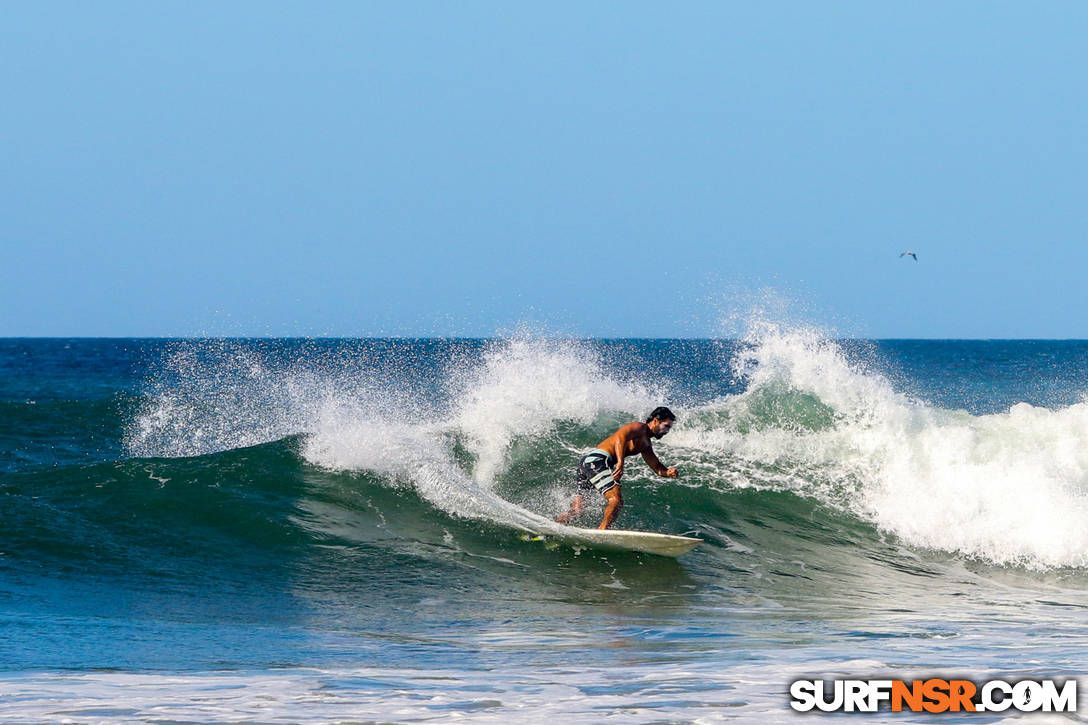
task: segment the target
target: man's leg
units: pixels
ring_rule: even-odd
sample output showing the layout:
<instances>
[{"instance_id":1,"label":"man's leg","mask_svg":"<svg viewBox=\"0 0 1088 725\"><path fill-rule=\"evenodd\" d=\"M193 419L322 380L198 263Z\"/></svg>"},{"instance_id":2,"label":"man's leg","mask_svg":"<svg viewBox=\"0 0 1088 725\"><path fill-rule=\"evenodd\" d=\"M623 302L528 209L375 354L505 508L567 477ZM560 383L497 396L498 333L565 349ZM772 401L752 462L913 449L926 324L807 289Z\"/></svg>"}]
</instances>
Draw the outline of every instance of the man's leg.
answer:
<instances>
[{"instance_id":1,"label":"man's leg","mask_svg":"<svg viewBox=\"0 0 1088 725\"><path fill-rule=\"evenodd\" d=\"M573 518L576 518L580 516L582 512L582 498L581 494L577 494L574 499L570 510L566 513L556 518L556 522L563 524L565 524Z\"/></svg>"},{"instance_id":2,"label":"man's leg","mask_svg":"<svg viewBox=\"0 0 1088 725\"><path fill-rule=\"evenodd\" d=\"M615 485L602 493L608 502L605 510L603 519L599 529L608 529L616 519L623 505L620 485Z\"/></svg>"}]
</instances>

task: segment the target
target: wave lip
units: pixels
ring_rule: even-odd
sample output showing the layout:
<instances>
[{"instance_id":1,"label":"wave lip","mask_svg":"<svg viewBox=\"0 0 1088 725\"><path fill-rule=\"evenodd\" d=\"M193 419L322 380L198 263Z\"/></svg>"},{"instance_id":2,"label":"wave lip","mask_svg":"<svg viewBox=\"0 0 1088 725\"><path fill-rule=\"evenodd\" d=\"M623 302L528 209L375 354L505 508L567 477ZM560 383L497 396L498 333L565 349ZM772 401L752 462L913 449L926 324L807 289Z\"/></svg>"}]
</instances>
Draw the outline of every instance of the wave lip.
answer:
<instances>
[{"instance_id":1,"label":"wave lip","mask_svg":"<svg viewBox=\"0 0 1088 725\"><path fill-rule=\"evenodd\" d=\"M1021 403L1002 413L979 415L933 407L895 391L886 377L849 358L841 346L811 330L786 330L763 324L746 340L747 347L735 360L734 371L748 382L745 392L702 407L692 428L678 430L677 442L708 453L731 456L757 472L755 484L788 490L850 512L913 546L951 552L1001 565L1049 568L1088 566L1088 449L1080 443L1088 438L1088 402L1051 410Z\"/></svg>"}]
</instances>

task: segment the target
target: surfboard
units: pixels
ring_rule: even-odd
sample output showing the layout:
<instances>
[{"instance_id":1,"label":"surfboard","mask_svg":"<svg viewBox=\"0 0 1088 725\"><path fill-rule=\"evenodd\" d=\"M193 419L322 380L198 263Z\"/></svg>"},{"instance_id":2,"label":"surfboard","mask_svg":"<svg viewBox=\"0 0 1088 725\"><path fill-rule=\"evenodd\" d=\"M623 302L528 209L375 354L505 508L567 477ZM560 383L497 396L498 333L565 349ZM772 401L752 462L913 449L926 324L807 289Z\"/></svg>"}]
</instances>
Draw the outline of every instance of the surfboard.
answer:
<instances>
[{"instance_id":1,"label":"surfboard","mask_svg":"<svg viewBox=\"0 0 1088 725\"><path fill-rule=\"evenodd\" d=\"M571 544L584 546L588 548L639 552L675 558L687 553L700 544L702 539L691 537L630 530L615 530L585 529L563 526L559 526L554 530L543 532L535 538L560 540Z\"/></svg>"}]
</instances>

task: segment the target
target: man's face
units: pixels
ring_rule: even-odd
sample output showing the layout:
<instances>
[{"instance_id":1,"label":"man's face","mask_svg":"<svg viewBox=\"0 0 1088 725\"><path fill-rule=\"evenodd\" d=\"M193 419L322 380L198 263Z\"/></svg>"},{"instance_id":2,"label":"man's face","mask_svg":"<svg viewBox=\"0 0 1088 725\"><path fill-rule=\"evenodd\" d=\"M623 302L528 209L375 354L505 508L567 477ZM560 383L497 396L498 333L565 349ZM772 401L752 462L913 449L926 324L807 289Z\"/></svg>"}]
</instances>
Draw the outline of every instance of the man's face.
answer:
<instances>
[{"instance_id":1,"label":"man's face","mask_svg":"<svg viewBox=\"0 0 1088 725\"><path fill-rule=\"evenodd\" d=\"M653 431L653 435L655 439L660 439L669 432L674 422L673 420L663 421L659 419L655 419L654 422L656 425L652 427Z\"/></svg>"}]
</instances>

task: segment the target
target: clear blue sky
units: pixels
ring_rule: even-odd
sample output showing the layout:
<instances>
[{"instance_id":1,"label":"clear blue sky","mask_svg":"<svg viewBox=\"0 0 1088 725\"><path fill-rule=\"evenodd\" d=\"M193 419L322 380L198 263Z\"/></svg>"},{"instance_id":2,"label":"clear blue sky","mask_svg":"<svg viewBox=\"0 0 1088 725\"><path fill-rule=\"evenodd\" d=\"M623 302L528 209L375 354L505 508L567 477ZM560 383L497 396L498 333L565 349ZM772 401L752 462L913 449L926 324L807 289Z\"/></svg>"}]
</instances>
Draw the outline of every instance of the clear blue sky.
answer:
<instances>
[{"instance_id":1,"label":"clear blue sky","mask_svg":"<svg viewBox=\"0 0 1088 725\"><path fill-rule=\"evenodd\" d=\"M1088 337L1088 93L1088 4L1081 2L865 2L556 3L468 2L5 3L0 21L0 335L491 335L524 323L556 333L590 336L708 336L720 332L719 320L766 287L793 301L813 320L850 335L878 337ZM920 261L898 259L904 248L916 251Z\"/></svg>"}]
</instances>

